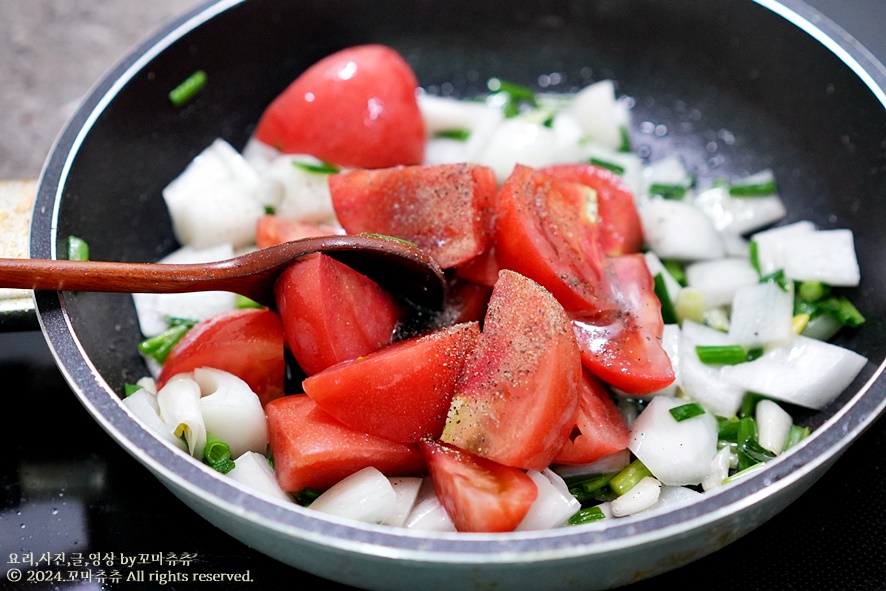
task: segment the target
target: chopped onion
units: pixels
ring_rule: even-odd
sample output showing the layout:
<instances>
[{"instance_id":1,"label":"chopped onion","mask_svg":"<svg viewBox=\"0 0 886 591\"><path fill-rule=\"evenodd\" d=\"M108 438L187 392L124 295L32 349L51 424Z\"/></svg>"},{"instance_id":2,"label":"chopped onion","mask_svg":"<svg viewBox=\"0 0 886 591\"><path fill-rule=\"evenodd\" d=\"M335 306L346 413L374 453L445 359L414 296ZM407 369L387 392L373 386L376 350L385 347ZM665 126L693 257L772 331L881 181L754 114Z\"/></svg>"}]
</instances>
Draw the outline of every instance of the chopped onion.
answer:
<instances>
[{"instance_id":1,"label":"chopped onion","mask_svg":"<svg viewBox=\"0 0 886 591\"><path fill-rule=\"evenodd\" d=\"M719 366L705 364L699 358L696 352L696 346L701 345L721 346L733 344L727 334L701 324L687 320L683 322L679 362L680 388L688 398L699 402L712 412L724 417L731 417L739 410L745 394L745 389L723 379Z\"/></svg>"},{"instance_id":2,"label":"chopped onion","mask_svg":"<svg viewBox=\"0 0 886 591\"><path fill-rule=\"evenodd\" d=\"M404 526L415 505L423 480L419 477L389 477L389 480L396 494L396 503L394 509L389 517L384 523L388 525L401 527Z\"/></svg>"},{"instance_id":3,"label":"chopped onion","mask_svg":"<svg viewBox=\"0 0 886 591\"><path fill-rule=\"evenodd\" d=\"M610 80L603 80L587 86L574 95L570 110L571 114L579 121L587 136L597 144L613 149L619 149L623 143L622 130L628 127L630 120L630 113L625 104L616 98L614 83Z\"/></svg>"},{"instance_id":4,"label":"chopped onion","mask_svg":"<svg viewBox=\"0 0 886 591\"><path fill-rule=\"evenodd\" d=\"M662 485L656 502L643 511L650 511L663 509L674 510L680 506L689 504L698 500L699 496L704 494L690 488L682 486L676 486Z\"/></svg>"},{"instance_id":5,"label":"chopped onion","mask_svg":"<svg viewBox=\"0 0 886 591\"><path fill-rule=\"evenodd\" d=\"M492 168L499 183L503 183L511 173L517 163L536 168L554 164L557 147L556 137L551 129L536 123L513 119L507 119L496 128L479 157L479 162Z\"/></svg>"},{"instance_id":6,"label":"chopped onion","mask_svg":"<svg viewBox=\"0 0 886 591\"><path fill-rule=\"evenodd\" d=\"M712 460L709 473L702 480L702 486L703 490L707 491L721 486L729 475L730 468L735 464L737 464L737 460L733 457L734 455L727 445L719 450Z\"/></svg>"},{"instance_id":7,"label":"chopped onion","mask_svg":"<svg viewBox=\"0 0 886 591\"><path fill-rule=\"evenodd\" d=\"M658 480L652 477L646 476L624 494L611 501L610 506L613 515L618 517L635 514L648 509L655 505L659 499L662 485Z\"/></svg>"},{"instance_id":8,"label":"chopped onion","mask_svg":"<svg viewBox=\"0 0 886 591\"><path fill-rule=\"evenodd\" d=\"M778 456L783 451L793 423L793 418L777 403L767 399L763 399L756 404L755 417L757 428L757 439L761 446Z\"/></svg>"},{"instance_id":9,"label":"chopped onion","mask_svg":"<svg viewBox=\"0 0 886 591\"><path fill-rule=\"evenodd\" d=\"M738 289L743 287L758 284L759 276L748 259L733 257L706 261L695 262L687 266L685 271L687 286L698 291L703 297L708 308L727 305L731 304Z\"/></svg>"},{"instance_id":10,"label":"chopped onion","mask_svg":"<svg viewBox=\"0 0 886 591\"><path fill-rule=\"evenodd\" d=\"M273 207L276 215L283 218L312 223L334 224L336 218L328 182L329 173L310 170L310 165L319 166L324 164L311 156L299 155L281 155L270 163L266 170L261 173L260 182L259 197L263 205Z\"/></svg>"},{"instance_id":11,"label":"chopped onion","mask_svg":"<svg viewBox=\"0 0 886 591\"><path fill-rule=\"evenodd\" d=\"M787 291L773 282L750 285L739 288L736 292L732 303L730 324L728 333L733 343L747 347L786 344L793 336L792 324L793 314L793 285Z\"/></svg>"},{"instance_id":12,"label":"chopped onion","mask_svg":"<svg viewBox=\"0 0 886 591\"><path fill-rule=\"evenodd\" d=\"M606 474L621 471L629 465L631 458L629 450L625 449L587 464L568 465L564 464L551 465L551 469L563 478L580 475Z\"/></svg>"},{"instance_id":13,"label":"chopped onion","mask_svg":"<svg viewBox=\"0 0 886 591\"><path fill-rule=\"evenodd\" d=\"M185 437L190 455L202 460L203 452L207 437L206 430L199 404L201 393L199 385L193 380L182 375L171 378L158 392L157 397L161 418L176 436Z\"/></svg>"},{"instance_id":14,"label":"chopped onion","mask_svg":"<svg viewBox=\"0 0 886 591\"><path fill-rule=\"evenodd\" d=\"M536 485L538 490L538 496L521 522L515 530L536 530L549 529L564 526L570 518L581 509L581 505L575 497L569 492L568 487L560 476L550 469L545 469L544 471L528 470L527 473Z\"/></svg>"},{"instance_id":15,"label":"chopped onion","mask_svg":"<svg viewBox=\"0 0 886 591\"><path fill-rule=\"evenodd\" d=\"M700 210L689 203L658 198L651 198L638 202L638 210L647 244L652 251L661 258L693 261L697 260L720 259L724 254L724 247L720 236L710 219Z\"/></svg>"},{"instance_id":16,"label":"chopped onion","mask_svg":"<svg viewBox=\"0 0 886 591\"><path fill-rule=\"evenodd\" d=\"M149 429L162 439L187 452L189 447L182 438L175 435L162 419L159 414L159 407L156 395L143 388L122 399L122 404Z\"/></svg>"},{"instance_id":17,"label":"chopped onion","mask_svg":"<svg viewBox=\"0 0 886 591\"><path fill-rule=\"evenodd\" d=\"M264 410L258 397L245 381L231 373L213 368L197 368L192 373L192 378L199 385L202 396L199 401L199 407L202 414L206 430L230 447L232 458L249 451L265 453L268 443L268 429Z\"/></svg>"},{"instance_id":18,"label":"chopped onion","mask_svg":"<svg viewBox=\"0 0 886 591\"><path fill-rule=\"evenodd\" d=\"M735 197L731 196L727 187L716 186L701 192L694 198L694 204L712 219L714 225L718 231L740 235L755 231L779 221L785 217L787 210L781 198L776 194L764 196L744 197Z\"/></svg>"},{"instance_id":19,"label":"chopped onion","mask_svg":"<svg viewBox=\"0 0 886 591\"><path fill-rule=\"evenodd\" d=\"M280 487L273 469L264 455L251 451L247 451L234 460L235 467L227 472L227 476L247 486L256 491L281 501L292 502L292 497Z\"/></svg>"},{"instance_id":20,"label":"chopped onion","mask_svg":"<svg viewBox=\"0 0 886 591\"><path fill-rule=\"evenodd\" d=\"M371 466L362 469L337 483L322 493L310 504L309 508L325 513L369 523L384 523L391 519L397 508L397 494L387 477L377 469Z\"/></svg>"},{"instance_id":21,"label":"chopped onion","mask_svg":"<svg viewBox=\"0 0 886 591\"><path fill-rule=\"evenodd\" d=\"M404 524L405 528L431 531L452 532L456 531L455 525L437 496L430 479L426 477L423 481L413 508Z\"/></svg>"}]
</instances>

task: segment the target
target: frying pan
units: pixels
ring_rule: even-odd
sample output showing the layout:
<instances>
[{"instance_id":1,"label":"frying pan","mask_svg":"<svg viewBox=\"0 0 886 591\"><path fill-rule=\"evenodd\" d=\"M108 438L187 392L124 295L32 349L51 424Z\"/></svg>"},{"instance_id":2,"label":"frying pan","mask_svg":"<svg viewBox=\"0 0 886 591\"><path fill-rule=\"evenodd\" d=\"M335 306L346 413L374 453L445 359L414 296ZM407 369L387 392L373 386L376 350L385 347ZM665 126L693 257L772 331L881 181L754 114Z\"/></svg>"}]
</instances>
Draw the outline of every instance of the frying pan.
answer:
<instances>
[{"instance_id":1,"label":"frying pan","mask_svg":"<svg viewBox=\"0 0 886 591\"><path fill-rule=\"evenodd\" d=\"M429 534L357 524L266 501L170 448L139 426L118 402L124 385L148 373L135 347L141 336L130 296L118 294L37 292L35 297L38 319L59 368L84 406L105 430L189 507L244 543L297 568L353 586L374 589L604 589L651 577L724 547L779 512L811 486L886 409L884 321L886 309L882 197L886 192L886 73L863 50L813 23L813 11L800 1L721 0L717 2L652 0L542 1L324 0L227 2L205 4L171 24L129 55L94 88L57 140L42 175L32 223L31 256L56 259L71 234L87 240L95 259L153 261L178 247L160 192L198 152L219 136L242 148L265 105L307 66L341 47L371 42L392 45L406 57L427 91L464 97L485 92L485 81L493 76L538 88L544 74L558 73L563 82L543 90L569 92L597 79L615 79L618 93L633 99L632 145L651 159L678 152L700 179L736 177L765 168L773 169L792 221L809 218L824 228L848 227L854 231L863 281L849 296L869 320L860 331L842 333L836 341L870 359L854 383L830 406L819 412L796 412L796 420L816 429L810 438L757 473L670 513L626 518L604 525L502 535ZM210 84L184 109L171 108L165 94L198 68L207 72Z\"/></svg>"}]
</instances>

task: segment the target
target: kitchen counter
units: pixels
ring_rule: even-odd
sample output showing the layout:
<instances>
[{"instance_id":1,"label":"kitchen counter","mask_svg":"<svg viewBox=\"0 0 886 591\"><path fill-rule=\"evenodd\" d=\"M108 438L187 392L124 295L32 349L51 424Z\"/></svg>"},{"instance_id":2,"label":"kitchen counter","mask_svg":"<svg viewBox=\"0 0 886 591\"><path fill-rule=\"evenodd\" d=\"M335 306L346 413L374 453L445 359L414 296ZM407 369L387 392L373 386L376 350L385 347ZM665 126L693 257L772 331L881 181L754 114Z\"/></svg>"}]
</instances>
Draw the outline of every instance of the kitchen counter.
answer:
<instances>
[{"instance_id":1,"label":"kitchen counter","mask_svg":"<svg viewBox=\"0 0 886 591\"><path fill-rule=\"evenodd\" d=\"M329 584L258 553L225 534L189 510L119 446L90 417L69 389L38 331L0 333L0 373L4 378L5 425L0 435L0 589L207 589L218 591L243 588L244 582L220 579L202 584L181 582L200 573L222 573L248 581L251 589L276 589L284 585L304 589ZM685 585L729 591L804 590L886 590L886 423L879 421L801 498L758 529L722 550L682 568L627 588L638 591ZM90 87L121 56L169 18L198 4L190 0L154 0L145 3L114 0L0 0L0 179L35 179L55 136ZM886 39L881 28L886 19L886 4L881 0L812 0L808 1L855 36L882 61L886 61ZM62 555L68 563L65 580L12 580L6 576L14 569L35 572L62 572L57 568L43 568ZM121 556L139 564L119 569ZM96 560L99 568L87 569L84 563Z\"/></svg>"}]
</instances>

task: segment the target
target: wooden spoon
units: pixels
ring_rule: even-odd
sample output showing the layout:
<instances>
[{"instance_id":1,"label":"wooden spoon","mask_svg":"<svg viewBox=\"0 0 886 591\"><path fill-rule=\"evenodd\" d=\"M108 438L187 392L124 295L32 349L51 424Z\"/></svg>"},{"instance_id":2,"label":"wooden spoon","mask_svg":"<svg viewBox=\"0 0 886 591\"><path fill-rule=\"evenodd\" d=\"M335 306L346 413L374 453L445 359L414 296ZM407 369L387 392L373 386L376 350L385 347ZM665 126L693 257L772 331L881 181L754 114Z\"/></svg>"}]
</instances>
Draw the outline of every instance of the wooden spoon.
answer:
<instances>
[{"instance_id":1,"label":"wooden spoon","mask_svg":"<svg viewBox=\"0 0 886 591\"><path fill-rule=\"evenodd\" d=\"M196 264L175 264L0 258L0 287L42 290L137 293L177 293L207 291L228 291L248 297L261 304L275 308L274 285L280 274L299 258L315 253L324 253L366 275L394 294L422 307L439 308L442 304L444 285L443 274L438 264L422 250L403 241L377 236L344 236L336 235L307 238L257 250L247 254L222 261Z\"/></svg>"}]
</instances>

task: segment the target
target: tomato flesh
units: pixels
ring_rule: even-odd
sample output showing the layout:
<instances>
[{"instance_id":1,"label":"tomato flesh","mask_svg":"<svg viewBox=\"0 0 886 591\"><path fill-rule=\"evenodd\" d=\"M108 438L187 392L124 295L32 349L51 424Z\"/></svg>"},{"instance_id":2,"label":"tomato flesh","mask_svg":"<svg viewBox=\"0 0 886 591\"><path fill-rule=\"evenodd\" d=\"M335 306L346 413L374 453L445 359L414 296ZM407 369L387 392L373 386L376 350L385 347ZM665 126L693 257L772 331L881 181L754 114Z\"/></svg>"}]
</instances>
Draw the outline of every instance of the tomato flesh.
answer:
<instances>
[{"instance_id":1,"label":"tomato flesh","mask_svg":"<svg viewBox=\"0 0 886 591\"><path fill-rule=\"evenodd\" d=\"M304 222L281 217L277 215L269 214L259 218L256 224L256 247L264 248L300 239L321 236L342 234L337 228L327 225Z\"/></svg>"},{"instance_id":2,"label":"tomato flesh","mask_svg":"<svg viewBox=\"0 0 886 591\"><path fill-rule=\"evenodd\" d=\"M399 342L357 359L337 364L303 380L304 391L324 410L347 426L372 435L400 442L414 442L427 437L437 438L442 432L450 402L467 353L476 344L480 332L477 323L465 323Z\"/></svg>"},{"instance_id":3,"label":"tomato flesh","mask_svg":"<svg viewBox=\"0 0 886 591\"><path fill-rule=\"evenodd\" d=\"M285 491L298 492L306 488L322 491L350 475L371 465L388 476L420 475L426 472L425 462L416 444L397 443L357 431L345 426L321 409L307 395L297 394L276 399L265 407L268 423L270 448L278 481Z\"/></svg>"},{"instance_id":4,"label":"tomato flesh","mask_svg":"<svg viewBox=\"0 0 886 591\"><path fill-rule=\"evenodd\" d=\"M318 61L299 76L268 106L260 118L253 137L286 153L312 155L321 160L342 167L365 168L381 168L404 164L418 164L424 159L425 127L416 97L418 85L414 72L401 55L389 47L378 45L362 45L341 50Z\"/></svg>"},{"instance_id":5,"label":"tomato flesh","mask_svg":"<svg viewBox=\"0 0 886 591\"><path fill-rule=\"evenodd\" d=\"M275 300L282 319L287 344L295 359L308 376L339 362L356 358L376 350L390 342L395 328L403 313L401 308L392 295L370 279L327 255L315 254L299 260L282 273L275 287Z\"/></svg>"},{"instance_id":6,"label":"tomato flesh","mask_svg":"<svg viewBox=\"0 0 886 591\"><path fill-rule=\"evenodd\" d=\"M430 476L439 499L459 532L502 532L513 531L526 515L538 495L538 489L530 477L521 469L505 466L450 445L435 440L425 440L418 443L427 464Z\"/></svg>"},{"instance_id":7,"label":"tomato flesh","mask_svg":"<svg viewBox=\"0 0 886 591\"><path fill-rule=\"evenodd\" d=\"M393 236L413 242L430 254L442 268L449 268L470 260L485 250L490 241L490 204L498 189L493 170L489 167L471 164L442 164L430 166L412 166L373 170L357 170L330 176L329 183L333 206L339 222L350 235L366 232Z\"/></svg>"},{"instance_id":8,"label":"tomato flesh","mask_svg":"<svg viewBox=\"0 0 886 591\"><path fill-rule=\"evenodd\" d=\"M157 379L157 387L161 388L175 375L192 371L200 367L209 367L226 371L243 379L258 396L263 405L283 395L285 370L283 325L279 314L269 309L248 308L233 310L216 315L195 325L173 348L166 360Z\"/></svg>"},{"instance_id":9,"label":"tomato flesh","mask_svg":"<svg viewBox=\"0 0 886 591\"><path fill-rule=\"evenodd\" d=\"M462 375L457 385L447 421L441 440L506 465L527 469L544 469L564 445L575 423L582 371L579 353L570 321L562 307L551 294L536 283L513 271L503 270L493 289L479 342L466 359Z\"/></svg>"}]
</instances>

